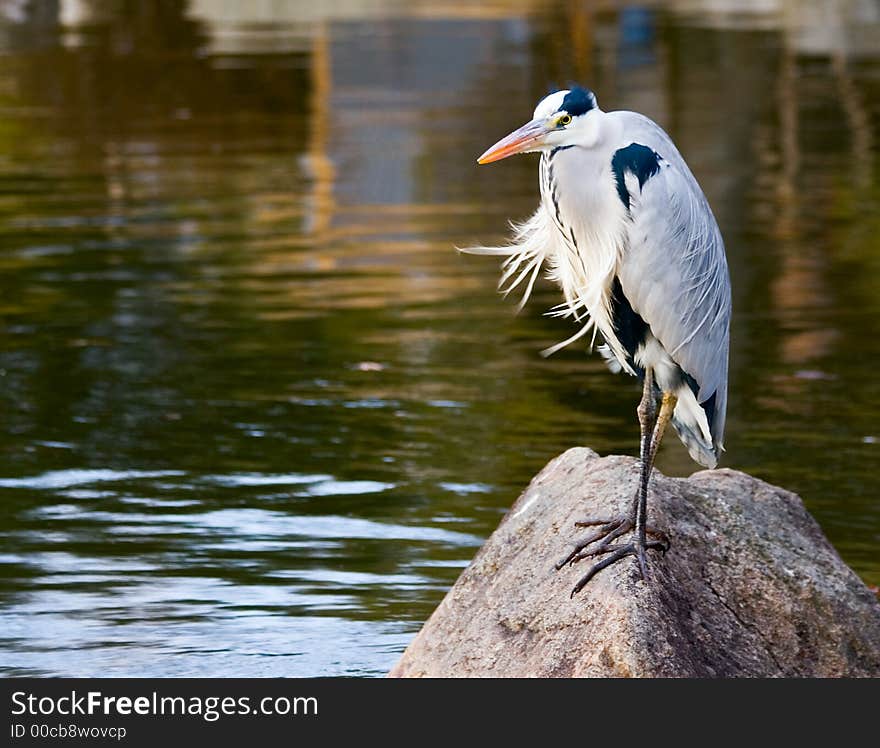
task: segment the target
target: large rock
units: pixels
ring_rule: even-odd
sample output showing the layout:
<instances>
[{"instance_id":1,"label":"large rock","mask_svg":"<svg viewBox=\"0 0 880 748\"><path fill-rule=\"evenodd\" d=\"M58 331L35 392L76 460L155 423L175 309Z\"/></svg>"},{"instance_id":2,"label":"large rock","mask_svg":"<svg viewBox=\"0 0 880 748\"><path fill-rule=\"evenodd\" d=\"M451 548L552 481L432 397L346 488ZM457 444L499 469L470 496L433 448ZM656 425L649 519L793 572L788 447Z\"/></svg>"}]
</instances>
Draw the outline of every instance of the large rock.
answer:
<instances>
[{"instance_id":1,"label":"large rock","mask_svg":"<svg viewBox=\"0 0 880 748\"><path fill-rule=\"evenodd\" d=\"M617 516L627 509L635 490L638 468L636 460L617 456L601 458L588 448L571 449L550 463L533 481L464 572L392 670L391 676L636 676L730 677L735 676L880 676L880 602L839 557L797 495L729 469L699 472L684 480L654 474L649 497L649 522L669 533L673 546L664 556L649 550L649 580L639 582L631 556L602 571L571 600L572 587L588 569L586 561L556 572L554 565L586 531L573 525L586 516Z\"/></svg>"}]
</instances>

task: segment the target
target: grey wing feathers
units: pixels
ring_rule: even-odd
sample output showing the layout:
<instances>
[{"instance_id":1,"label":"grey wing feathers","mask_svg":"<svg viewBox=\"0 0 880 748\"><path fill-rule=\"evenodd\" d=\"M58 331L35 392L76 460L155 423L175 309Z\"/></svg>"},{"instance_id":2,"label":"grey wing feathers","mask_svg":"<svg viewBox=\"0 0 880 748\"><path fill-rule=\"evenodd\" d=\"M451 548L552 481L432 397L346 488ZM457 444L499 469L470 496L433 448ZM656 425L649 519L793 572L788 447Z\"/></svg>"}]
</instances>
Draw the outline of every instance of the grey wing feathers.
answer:
<instances>
[{"instance_id":1,"label":"grey wing feathers","mask_svg":"<svg viewBox=\"0 0 880 748\"><path fill-rule=\"evenodd\" d=\"M661 156L660 170L643 184L627 181L631 197L631 220L628 247L621 261L619 276L622 287L633 308L645 321L673 359L698 384L697 401L702 404L714 396L714 413L709 416L714 446L722 449L726 410L729 332L731 296L728 272L722 237L710 208L698 184L671 141L655 124L656 132L646 133L653 142L645 143Z\"/></svg>"}]
</instances>

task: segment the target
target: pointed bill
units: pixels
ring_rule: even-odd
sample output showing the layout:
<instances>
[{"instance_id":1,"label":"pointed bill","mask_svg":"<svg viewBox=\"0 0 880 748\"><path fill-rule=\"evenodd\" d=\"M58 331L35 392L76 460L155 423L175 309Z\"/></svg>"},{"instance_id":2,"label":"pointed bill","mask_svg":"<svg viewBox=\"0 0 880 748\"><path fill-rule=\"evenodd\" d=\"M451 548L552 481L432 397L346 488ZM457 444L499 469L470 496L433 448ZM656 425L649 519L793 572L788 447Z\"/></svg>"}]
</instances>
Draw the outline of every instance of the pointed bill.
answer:
<instances>
[{"instance_id":1,"label":"pointed bill","mask_svg":"<svg viewBox=\"0 0 880 748\"><path fill-rule=\"evenodd\" d=\"M488 164L505 158L509 156L534 150L541 146L547 131L544 120L533 120L507 136L491 147L477 159L478 164Z\"/></svg>"}]
</instances>

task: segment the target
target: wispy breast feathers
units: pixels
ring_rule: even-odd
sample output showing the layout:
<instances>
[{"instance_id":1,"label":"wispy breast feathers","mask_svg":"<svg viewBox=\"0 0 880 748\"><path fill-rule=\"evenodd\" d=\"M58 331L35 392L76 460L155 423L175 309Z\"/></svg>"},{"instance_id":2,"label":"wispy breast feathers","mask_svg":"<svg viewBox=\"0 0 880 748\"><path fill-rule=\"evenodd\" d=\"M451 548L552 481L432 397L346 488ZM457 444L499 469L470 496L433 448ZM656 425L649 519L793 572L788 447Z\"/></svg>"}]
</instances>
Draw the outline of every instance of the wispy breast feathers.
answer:
<instances>
[{"instance_id":1,"label":"wispy breast feathers","mask_svg":"<svg viewBox=\"0 0 880 748\"><path fill-rule=\"evenodd\" d=\"M574 319L580 326L577 332L567 339L541 352L543 356L548 356L592 332L594 337L600 329L607 340L613 330L607 325L599 326L593 313L597 305L595 294L587 278L579 275L584 258L574 257L564 235L553 220L552 208L543 204L525 223L511 223L514 233L510 245L493 247L480 246L458 249L462 253L504 257L499 289L505 296L525 282L525 288L517 310L523 308L546 261L549 279L558 283L563 290L565 301L551 309L548 315ZM632 373L623 353L612 339L616 353L622 358L621 367ZM596 277L601 279L602 273L594 273ZM608 315L601 314L601 320Z\"/></svg>"},{"instance_id":2,"label":"wispy breast feathers","mask_svg":"<svg viewBox=\"0 0 880 748\"><path fill-rule=\"evenodd\" d=\"M523 223L510 223L514 233L511 244L493 247L479 246L458 249L461 253L497 256L505 258L502 264L502 275L499 281L499 290L506 296L528 279L521 299L517 307L520 311L528 301L547 255L554 243L554 229L545 210L539 209L533 216Z\"/></svg>"}]
</instances>

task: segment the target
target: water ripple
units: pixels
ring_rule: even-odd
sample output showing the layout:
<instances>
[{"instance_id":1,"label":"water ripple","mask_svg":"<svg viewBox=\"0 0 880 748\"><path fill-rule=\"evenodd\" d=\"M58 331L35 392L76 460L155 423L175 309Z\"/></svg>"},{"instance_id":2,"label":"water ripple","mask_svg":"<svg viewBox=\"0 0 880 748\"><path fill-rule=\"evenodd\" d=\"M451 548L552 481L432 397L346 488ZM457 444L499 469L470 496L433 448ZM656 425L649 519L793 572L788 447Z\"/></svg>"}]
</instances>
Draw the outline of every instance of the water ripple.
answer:
<instances>
[{"instance_id":1,"label":"water ripple","mask_svg":"<svg viewBox=\"0 0 880 748\"><path fill-rule=\"evenodd\" d=\"M16 478L0 478L0 487L7 488L19 488L43 490L64 488L87 484L185 475L185 472L172 470L156 471L95 469L68 469L47 472L36 476Z\"/></svg>"}]
</instances>

